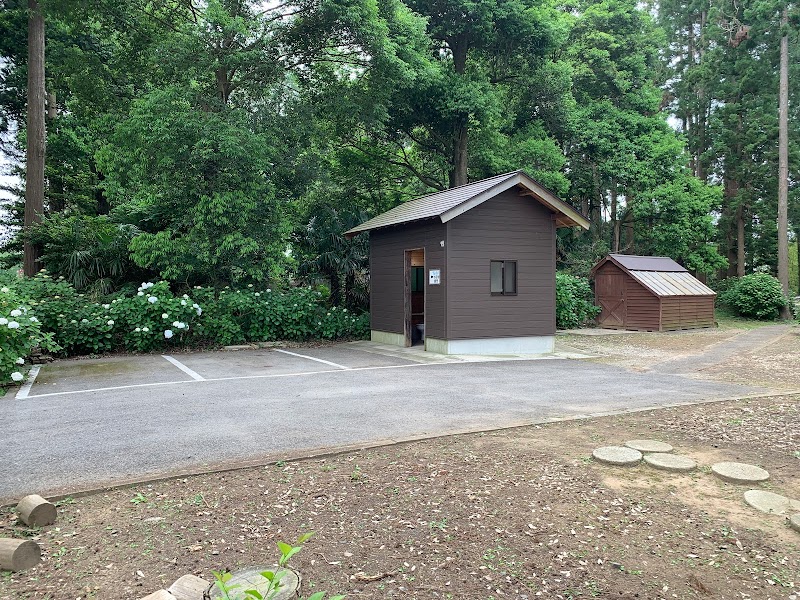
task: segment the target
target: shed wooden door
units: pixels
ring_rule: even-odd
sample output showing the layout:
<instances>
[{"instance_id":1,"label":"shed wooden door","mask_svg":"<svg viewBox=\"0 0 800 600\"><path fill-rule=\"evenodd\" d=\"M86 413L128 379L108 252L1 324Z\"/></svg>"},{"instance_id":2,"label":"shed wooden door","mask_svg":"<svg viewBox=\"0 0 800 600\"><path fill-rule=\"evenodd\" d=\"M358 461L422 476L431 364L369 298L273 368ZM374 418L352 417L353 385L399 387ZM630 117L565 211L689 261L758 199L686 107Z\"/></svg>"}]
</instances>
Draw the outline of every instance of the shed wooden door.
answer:
<instances>
[{"instance_id":1,"label":"shed wooden door","mask_svg":"<svg viewBox=\"0 0 800 600\"><path fill-rule=\"evenodd\" d=\"M614 327L623 327L625 323L626 308L625 301L625 280L626 276L623 272L615 270L607 270L595 279L596 295L601 312L597 320L601 326Z\"/></svg>"}]
</instances>

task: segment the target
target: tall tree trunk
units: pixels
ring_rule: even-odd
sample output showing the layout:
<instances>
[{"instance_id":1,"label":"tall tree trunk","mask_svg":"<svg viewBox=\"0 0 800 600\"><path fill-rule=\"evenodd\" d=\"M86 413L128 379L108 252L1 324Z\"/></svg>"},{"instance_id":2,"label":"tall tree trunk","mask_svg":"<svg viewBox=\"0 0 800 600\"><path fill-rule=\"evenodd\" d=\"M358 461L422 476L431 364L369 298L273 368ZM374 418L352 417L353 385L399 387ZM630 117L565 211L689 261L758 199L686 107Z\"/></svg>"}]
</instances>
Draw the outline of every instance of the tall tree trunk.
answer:
<instances>
[{"instance_id":1,"label":"tall tree trunk","mask_svg":"<svg viewBox=\"0 0 800 600\"><path fill-rule=\"evenodd\" d=\"M450 188L463 185L468 184L468 127L467 118L458 120L454 126L452 137L453 148L451 169L449 177Z\"/></svg>"},{"instance_id":2,"label":"tall tree trunk","mask_svg":"<svg viewBox=\"0 0 800 600\"><path fill-rule=\"evenodd\" d=\"M44 16L38 0L28 0L29 17L28 22L28 70L26 134L27 138L26 155L26 178L24 224L26 229L40 220L44 204L44 191L45 181L44 174L46 143L45 114L45 72L44 57L45 49ZM33 276L38 272L41 249L27 240L24 244L24 256L23 267L25 276Z\"/></svg>"},{"instance_id":3,"label":"tall tree trunk","mask_svg":"<svg viewBox=\"0 0 800 600\"><path fill-rule=\"evenodd\" d=\"M778 251L778 278L783 288L785 294L789 294L788 222L788 57L788 7L784 6L781 23L783 29L780 45L779 119L779 156L778 179L778 215L777 219ZM791 315L787 305L781 312L781 318L788 319Z\"/></svg>"},{"instance_id":4,"label":"tall tree trunk","mask_svg":"<svg viewBox=\"0 0 800 600\"><path fill-rule=\"evenodd\" d=\"M741 204L737 207L736 216L737 237L736 250L736 277L743 277L745 273L746 254L745 249L745 207Z\"/></svg>"},{"instance_id":5,"label":"tall tree trunk","mask_svg":"<svg viewBox=\"0 0 800 600\"><path fill-rule=\"evenodd\" d=\"M449 184L451 188L468 183L468 137L469 115L459 115L453 124L452 141L451 169L449 175ZM453 55L453 64L455 73L460 76L464 76L468 52L468 44L464 36L460 35L448 42Z\"/></svg>"},{"instance_id":6,"label":"tall tree trunk","mask_svg":"<svg viewBox=\"0 0 800 600\"><path fill-rule=\"evenodd\" d=\"M616 253L619 252L620 244L620 223L618 217L618 195L616 182L612 180L611 187L611 207L610 207L612 226L612 252Z\"/></svg>"},{"instance_id":7,"label":"tall tree trunk","mask_svg":"<svg viewBox=\"0 0 800 600\"><path fill-rule=\"evenodd\" d=\"M736 200L739 189L739 183L734 176L730 174L726 171L724 175L723 206L723 221L725 228L724 249L724 253L728 261L728 268L720 273L722 278L729 277L735 277L737 273L737 264L738 260L735 242L736 232L738 221L738 210L734 213L732 210L732 205Z\"/></svg>"}]
</instances>

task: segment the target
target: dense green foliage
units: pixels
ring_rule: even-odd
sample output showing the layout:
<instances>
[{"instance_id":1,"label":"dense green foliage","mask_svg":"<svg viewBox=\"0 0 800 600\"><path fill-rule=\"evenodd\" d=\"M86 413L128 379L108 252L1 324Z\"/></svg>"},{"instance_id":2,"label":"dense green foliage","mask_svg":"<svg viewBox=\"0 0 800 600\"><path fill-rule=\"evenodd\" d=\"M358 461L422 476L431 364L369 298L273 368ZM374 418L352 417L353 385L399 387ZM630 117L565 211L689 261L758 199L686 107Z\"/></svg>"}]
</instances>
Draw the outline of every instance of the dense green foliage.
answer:
<instances>
[{"instance_id":1,"label":"dense green foliage","mask_svg":"<svg viewBox=\"0 0 800 600\"><path fill-rule=\"evenodd\" d=\"M238 289L228 287L219 290L198 286L188 294L174 294L166 281L143 283L134 291L116 293L100 301L93 301L62 278L55 279L44 271L32 278L19 278L15 273L6 273L0 279L5 286L0 294L0 312L10 321L0 326L0 332L5 335L0 367L5 368L19 358L28 356L31 347L44 344L63 355L97 354L117 350L148 352L173 347L215 346L277 340L361 338L369 332L369 315L329 306L327 294L306 287L280 290L250 286ZM0 376L9 375L3 370Z\"/></svg>"},{"instance_id":2,"label":"dense green foliage","mask_svg":"<svg viewBox=\"0 0 800 600\"><path fill-rule=\"evenodd\" d=\"M580 327L588 323L599 314L600 310L594 303L594 294L586 278L578 277L564 273L556 273L556 326L560 329L568 329Z\"/></svg>"},{"instance_id":3,"label":"dense green foliage","mask_svg":"<svg viewBox=\"0 0 800 600\"><path fill-rule=\"evenodd\" d=\"M786 305L788 300L784 294L779 281L774 277L766 273L754 273L735 280L719 295L719 302L733 309L739 316L764 320L774 319L779 315L779 310Z\"/></svg>"},{"instance_id":4,"label":"dense green foliage","mask_svg":"<svg viewBox=\"0 0 800 600\"><path fill-rule=\"evenodd\" d=\"M367 236L347 240L342 233L356 223L421 194L516 169L524 169L589 217L591 231L559 230L557 248L558 268L582 277L607 251L667 255L710 280L776 268L777 60L780 34L790 37L790 219L795 241L800 244L800 133L798 9L796 1L664 0L655 4L623 0L297 0L272 4L247 0L120 2L112 1L42 0L47 35L46 64L48 101L45 214L41 224L7 242L0 258L11 263L25 238L42 247L42 265L90 299L134 288L140 280L164 280L178 293L215 295L207 316L228 342L274 335L303 337L313 328L307 315L285 315L286 327L250 313L247 304L221 309L224 286L239 290L243 304L251 289L327 286L329 306L364 311L368 305ZM27 1L0 0L0 148L22 173L24 158ZM22 190L10 189L15 197L6 222L20 224ZM98 332L94 339L70 339L67 348L106 347ZM105 317L76 303L76 321ZM790 11L789 26L778 26L784 4ZM319 335L337 335L334 323Z\"/></svg>"},{"instance_id":5,"label":"dense green foliage","mask_svg":"<svg viewBox=\"0 0 800 600\"><path fill-rule=\"evenodd\" d=\"M23 366L32 349L36 347L40 347L54 352L59 349L52 339L52 335L44 332L45 328L37 317L29 302L15 290L4 286L0 290L0 382L13 381L17 382L23 379Z\"/></svg>"}]
</instances>

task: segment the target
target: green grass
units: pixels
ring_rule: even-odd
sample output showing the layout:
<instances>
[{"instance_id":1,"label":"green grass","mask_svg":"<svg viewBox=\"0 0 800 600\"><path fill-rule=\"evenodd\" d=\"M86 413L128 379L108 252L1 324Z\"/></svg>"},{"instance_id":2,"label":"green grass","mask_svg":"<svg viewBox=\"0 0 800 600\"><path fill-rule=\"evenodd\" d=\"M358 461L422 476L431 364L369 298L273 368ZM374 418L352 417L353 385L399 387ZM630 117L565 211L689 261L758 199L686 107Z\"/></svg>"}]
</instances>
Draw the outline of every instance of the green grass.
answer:
<instances>
[{"instance_id":1,"label":"green grass","mask_svg":"<svg viewBox=\"0 0 800 600\"><path fill-rule=\"evenodd\" d=\"M778 323L780 321L763 321L745 318L735 315L728 308L717 306L715 312L716 320L720 329L754 329Z\"/></svg>"}]
</instances>

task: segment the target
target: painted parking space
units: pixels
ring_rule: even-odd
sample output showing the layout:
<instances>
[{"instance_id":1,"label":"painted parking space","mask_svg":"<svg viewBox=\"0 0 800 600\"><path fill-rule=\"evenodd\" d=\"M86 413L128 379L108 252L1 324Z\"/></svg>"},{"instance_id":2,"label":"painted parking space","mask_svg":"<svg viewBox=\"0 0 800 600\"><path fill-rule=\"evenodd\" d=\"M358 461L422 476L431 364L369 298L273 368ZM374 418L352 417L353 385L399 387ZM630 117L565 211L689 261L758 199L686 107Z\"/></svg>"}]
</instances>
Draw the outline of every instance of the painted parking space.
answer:
<instances>
[{"instance_id":1,"label":"painted parking space","mask_svg":"<svg viewBox=\"0 0 800 600\"><path fill-rule=\"evenodd\" d=\"M16 395L19 400L44 396L129 388L187 384L211 381L257 378L303 376L342 370L403 367L418 364L415 360L371 352L342 345L311 348L281 348L238 351L221 351L129 356L116 356L93 359L77 359L61 360L42 366L40 370L31 373L29 381Z\"/></svg>"},{"instance_id":2,"label":"painted parking space","mask_svg":"<svg viewBox=\"0 0 800 600\"><path fill-rule=\"evenodd\" d=\"M138 355L105 357L100 359L77 359L59 360L42 366L37 373L35 380L28 390L27 396L77 391L95 388L118 387L142 384L163 384L190 381L191 377L158 355Z\"/></svg>"}]
</instances>

